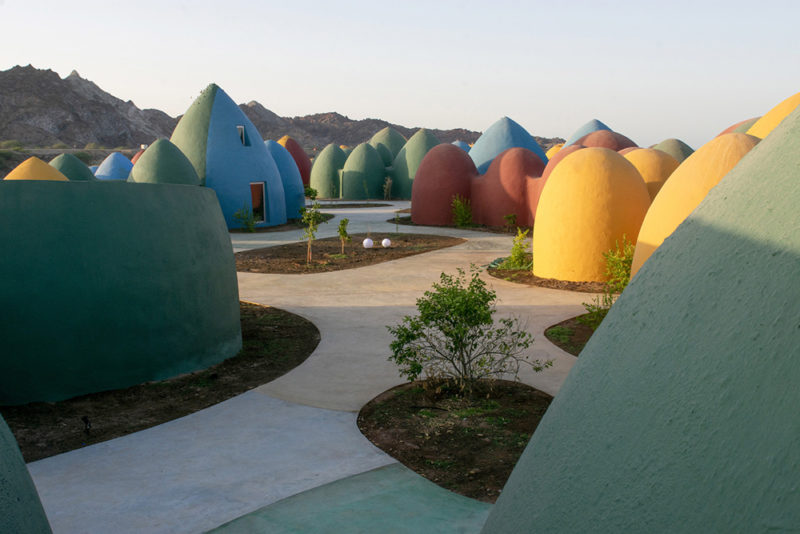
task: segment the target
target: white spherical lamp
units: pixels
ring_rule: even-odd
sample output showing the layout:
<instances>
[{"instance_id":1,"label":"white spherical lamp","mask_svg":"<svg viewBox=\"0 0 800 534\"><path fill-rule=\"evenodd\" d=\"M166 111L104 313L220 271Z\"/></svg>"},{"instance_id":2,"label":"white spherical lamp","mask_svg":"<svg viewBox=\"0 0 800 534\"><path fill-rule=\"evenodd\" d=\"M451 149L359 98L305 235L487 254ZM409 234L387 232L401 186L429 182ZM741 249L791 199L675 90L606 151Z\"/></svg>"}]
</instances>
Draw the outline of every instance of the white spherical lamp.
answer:
<instances>
[{"instance_id":1,"label":"white spherical lamp","mask_svg":"<svg viewBox=\"0 0 800 534\"><path fill-rule=\"evenodd\" d=\"M373 240L369 238L365 238L362 243L363 247L367 249L372 248L374 243L373 244Z\"/></svg>"},{"instance_id":2,"label":"white spherical lamp","mask_svg":"<svg viewBox=\"0 0 800 534\"><path fill-rule=\"evenodd\" d=\"M390 239L386 238L382 240L382 243L381 243L384 248L387 248L391 246L391 242Z\"/></svg>"}]
</instances>

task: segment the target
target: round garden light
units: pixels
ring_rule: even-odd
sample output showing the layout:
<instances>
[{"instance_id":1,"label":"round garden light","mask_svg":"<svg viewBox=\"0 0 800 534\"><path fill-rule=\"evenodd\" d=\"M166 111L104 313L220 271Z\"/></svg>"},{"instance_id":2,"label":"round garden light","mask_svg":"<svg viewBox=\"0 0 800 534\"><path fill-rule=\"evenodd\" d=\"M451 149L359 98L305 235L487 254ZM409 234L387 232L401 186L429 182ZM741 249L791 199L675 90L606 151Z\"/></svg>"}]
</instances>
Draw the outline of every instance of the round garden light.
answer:
<instances>
[{"instance_id":1,"label":"round garden light","mask_svg":"<svg viewBox=\"0 0 800 534\"><path fill-rule=\"evenodd\" d=\"M368 249L373 247L373 243L372 239L368 238L365 238L362 243L363 247Z\"/></svg>"},{"instance_id":2,"label":"round garden light","mask_svg":"<svg viewBox=\"0 0 800 534\"><path fill-rule=\"evenodd\" d=\"M391 242L390 239L386 238L384 239L383 239L381 243L384 248L388 248L391 246Z\"/></svg>"}]
</instances>

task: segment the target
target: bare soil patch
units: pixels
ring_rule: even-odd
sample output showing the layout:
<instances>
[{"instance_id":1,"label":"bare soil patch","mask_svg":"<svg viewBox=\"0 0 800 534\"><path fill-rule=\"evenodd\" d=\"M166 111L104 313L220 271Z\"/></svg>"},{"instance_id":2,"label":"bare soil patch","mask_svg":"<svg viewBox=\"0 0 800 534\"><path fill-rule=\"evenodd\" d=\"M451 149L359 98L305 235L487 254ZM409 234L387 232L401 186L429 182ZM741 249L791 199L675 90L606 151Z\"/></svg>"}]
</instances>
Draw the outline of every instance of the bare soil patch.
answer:
<instances>
[{"instance_id":1,"label":"bare soil patch","mask_svg":"<svg viewBox=\"0 0 800 534\"><path fill-rule=\"evenodd\" d=\"M302 363L321 341L319 331L312 323L297 315L275 308L241 302L243 348L239 354L207 369L158 382L150 382L123 389L90 394L59 402L0 407L0 411L17 439L25 461L29 462L142 430L189 414L218 403L275 379ZM87 419L92 428L87 430Z\"/></svg>"},{"instance_id":2,"label":"bare soil patch","mask_svg":"<svg viewBox=\"0 0 800 534\"><path fill-rule=\"evenodd\" d=\"M579 318L589 314L585 314L576 317L570 318L549 327L545 331L545 337L563 350L575 356L578 356L594 332L592 328L580 322Z\"/></svg>"},{"instance_id":3,"label":"bare soil patch","mask_svg":"<svg viewBox=\"0 0 800 534\"><path fill-rule=\"evenodd\" d=\"M472 396L458 396L457 391L444 387L439 389L430 383L415 382L398 386L383 393L363 407L358 418L359 428L371 442L417 473L451 491L486 502L495 502L513 468L552 400L551 396L518 382L496 380L482 382Z\"/></svg>"},{"instance_id":4,"label":"bare soil patch","mask_svg":"<svg viewBox=\"0 0 800 534\"><path fill-rule=\"evenodd\" d=\"M315 240L312 245L312 263L306 264L307 241L303 241L282 245L239 252L235 254L237 271L247 272L286 274L302 274L335 271L366 266L461 244L467 240L455 237L421 234L370 233L372 234L351 234L352 242L345 244L345 251L343 255L340 238L334 237ZM374 242L373 248L365 249L362 245L362 241L369 236ZM385 248L381 245L382 239L389 237L392 246Z\"/></svg>"},{"instance_id":5,"label":"bare soil patch","mask_svg":"<svg viewBox=\"0 0 800 534\"><path fill-rule=\"evenodd\" d=\"M602 293L605 288L605 282L580 282L564 281L555 279L543 278L534 275L532 271L527 269L521 270L510 270L491 267L486 270L491 276L516 283L533 287L541 287L564 290L591 293Z\"/></svg>"}]
</instances>

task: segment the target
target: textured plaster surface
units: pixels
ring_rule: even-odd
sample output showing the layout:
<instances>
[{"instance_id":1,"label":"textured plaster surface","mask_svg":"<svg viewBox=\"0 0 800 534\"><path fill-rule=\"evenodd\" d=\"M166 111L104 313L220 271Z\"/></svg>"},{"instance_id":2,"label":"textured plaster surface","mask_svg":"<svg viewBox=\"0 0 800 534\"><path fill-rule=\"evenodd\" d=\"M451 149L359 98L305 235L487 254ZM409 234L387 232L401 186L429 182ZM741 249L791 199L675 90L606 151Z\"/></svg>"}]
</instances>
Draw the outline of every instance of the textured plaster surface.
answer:
<instances>
[{"instance_id":1,"label":"textured plaster surface","mask_svg":"<svg viewBox=\"0 0 800 534\"><path fill-rule=\"evenodd\" d=\"M528 149L538 156L542 162L546 164L548 160L544 152L533 137L520 125L508 117L503 117L494 123L480 136L471 149L469 154L481 174L485 173L492 161L500 154L508 149L517 147Z\"/></svg>"},{"instance_id":2,"label":"textured plaster surface","mask_svg":"<svg viewBox=\"0 0 800 534\"><path fill-rule=\"evenodd\" d=\"M564 144L565 147L574 144L581 138L595 131L602 130L612 130L602 122L596 119L592 119L573 132L567 139Z\"/></svg>"},{"instance_id":3,"label":"textured plaster surface","mask_svg":"<svg viewBox=\"0 0 800 534\"><path fill-rule=\"evenodd\" d=\"M412 195L413 180L420 165L425 156L433 147L441 143L436 136L425 128L419 130L411 137L397 154L393 162L392 175L392 197L400 199L410 199Z\"/></svg>"},{"instance_id":4,"label":"textured plaster surface","mask_svg":"<svg viewBox=\"0 0 800 534\"><path fill-rule=\"evenodd\" d=\"M276 142L271 140L266 140L265 146L272 157L279 171L283 186L285 201L287 219L296 219L302 216L300 211L305 205L305 193L302 178L296 163L290 152L284 147Z\"/></svg>"},{"instance_id":5,"label":"textured plaster surface","mask_svg":"<svg viewBox=\"0 0 800 534\"><path fill-rule=\"evenodd\" d=\"M140 183L167 183L198 186L200 182L196 172L192 164L179 148L168 140L163 138L157 140L145 150L131 171L128 181Z\"/></svg>"},{"instance_id":6,"label":"textured plaster surface","mask_svg":"<svg viewBox=\"0 0 800 534\"><path fill-rule=\"evenodd\" d=\"M67 177L71 181L94 181L96 179L90 168L82 161L73 155L68 153L64 153L55 157L49 164Z\"/></svg>"},{"instance_id":7,"label":"textured plaster surface","mask_svg":"<svg viewBox=\"0 0 800 534\"><path fill-rule=\"evenodd\" d=\"M346 161L347 157L344 151L339 147L332 143L324 148L316 157L313 164L310 175L310 186L317 190L318 198L326 199L339 198L340 172Z\"/></svg>"},{"instance_id":8,"label":"textured plaster surface","mask_svg":"<svg viewBox=\"0 0 800 534\"><path fill-rule=\"evenodd\" d=\"M800 343L800 236L797 206L800 202L797 171L800 167L800 112L794 113L742 159L654 254L624 292L590 342L546 414L514 470L483 531L487 533L528 532L794 532L800 524L800 495L798 481L800 421L796 408L800 403L798 347Z\"/></svg>"},{"instance_id":9,"label":"textured plaster surface","mask_svg":"<svg viewBox=\"0 0 800 534\"><path fill-rule=\"evenodd\" d=\"M24 180L49 181L70 181L67 177L54 167L49 165L43 161L36 157L30 157L21 163L10 172L4 179L9 181Z\"/></svg>"},{"instance_id":10,"label":"textured plaster surface","mask_svg":"<svg viewBox=\"0 0 800 534\"><path fill-rule=\"evenodd\" d=\"M348 200L376 199L383 198L383 186L386 175L386 170L381 157L373 147L365 142L356 147L347 158L341 174L341 198Z\"/></svg>"},{"instance_id":11,"label":"textured plaster surface","mask_svg":"<svg viewBox=\"0 0 800 534\"><path fill-rule=\"evenodd\" d=\"M402 465L396 463L316 488L266 507L214 530L218 534L265 532L280 534L320 532L374 533L378 528L382 533L434 534L477 533L485 521L491 505L452 493L417 475Z\"/></svg>"},{"instance_id":12,"label":"textured plaster surface","mask_svg":"<svg viewBox=\"0 0 800 534\"><path fill-rule=\"evenodd\" d=\"M800 92L789 97L778 104L767 113L756 121L746 132L746 133L757 137L763 139L782 121L800 105Z\"/></svg>"},{"instance_id":13,"label":"textured plaster surface","mask_svg":"<svg viewBox=\"0 0 800 534\"><path fill-rule=\"evenodd\" d=\"M106 157L98 167L95 173L95 177L100 180L126 180L134 164L125 156L118 152L113 152Z\"/></svg>"},{"instance_id":14,"label":"textured plaster surface","mask_svg":"<svg viewBox=\"0 0 800 534\"><path fill-rule=\"evenodd\" d=\"M677 161L682 162L694 152L692 148L681 140L673 138L669 138L653 146L652 148L660 150L674 157Z\"/></svg>"}]
</instances>

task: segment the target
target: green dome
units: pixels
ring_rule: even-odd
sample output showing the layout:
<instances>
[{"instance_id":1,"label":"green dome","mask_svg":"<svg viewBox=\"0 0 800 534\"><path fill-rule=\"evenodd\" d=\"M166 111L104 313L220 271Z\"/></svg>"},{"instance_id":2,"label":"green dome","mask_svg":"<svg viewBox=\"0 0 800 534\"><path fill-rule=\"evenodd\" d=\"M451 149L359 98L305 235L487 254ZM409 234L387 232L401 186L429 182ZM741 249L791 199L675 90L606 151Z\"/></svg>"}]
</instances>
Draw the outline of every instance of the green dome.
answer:
<instances>
[{"instance_id":1,"label":"green dome","mask_svg":"<svg viewBox=\"0 0 800 534\"><path fill-rule=\"evenodd\" d=\"M385 166L391 166L394 158L394 156L387 146L381 143L375 145L370 145L375 148L381 157L383 161Z\"/></svg>"},{"instance_id":2,"label":"green dome","mask_svg":"<svg viewBox=\"0 0 800 534\"><path fill-rule=\"evenodd\" d=\"M71 181L95 181L97 179L87 165L75 156L68 153L64 153L55 157L49 164L63 174Z\"/></svg>"},{"instance_id":3,"label":"green dome","mask_svg":"<svg viewBox=\"0 0 800 534\"><path fill-rule=\"evenodd\" d=\"M428 130L423 128L416 132L399 152L394 160L392 172L392 197L402 199L411 199L413 180L420 163L429 150L440 143L437 137Z\"/></svg>"},{"instance_id":4,"label":"green dome","mask_svg":"<svg viewBox=\"0 0 800 534\"><path fill-rule=\"evenodd\" d=\"M374 134L368 142L370 145L377 149L379 145L383 145L392 153L392 159L397 156L397 155L406 143L405 137L392 127L388 126ZM390 161L387 165L391 163Z\"/></svg>"},{"instance_id":5,"label":"green dome","mask_svg":"<svg viewBox=\"0 0 800 534\"><path fill-rule=\"evenodd\" d=\"M386 176L385 167L379 154L373 147L366 143L362 143L355 148L347 159L342 172L341 198L351 200L383 198L383 186Z\"/></svg>"},{"instance_id":6,"label":"green dome","mask_svg":"<svg viewBox=\"0 0 800 534\"><path fill-rule=\"evenodd\" d=\"M668 154L673 157L679 162L681 162L691 155L694 151L691 147L682 141L674 138L669 138L653 146L652 148L659 150Z\"/></svg>"},{"instance_id":7,"label":"green dome","mask_svg":"<svg viewBox=\"0 0 800 534\"><path fill-rule=\"evenodd\" d=\"M319 198L339 198L340 194L339 188L340 184L339 172L344 166L347 157L344 151L333 142L324 148L316 157L313 164L310 175L310 186L316 190Z\"/></svg>"},{"instance_id":8,"label":"green dome","mask_svg":"<svg viewBox=\"0 0 800 534\"><path fill-rule=\"evenodd\" d=\"M189 185L199 185L200 181L192 164L179 148L166 139L162 138L156 141L146 149L132 169L128 181L140 183L165 183Z\"/></svg>"}]
</instances>

